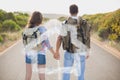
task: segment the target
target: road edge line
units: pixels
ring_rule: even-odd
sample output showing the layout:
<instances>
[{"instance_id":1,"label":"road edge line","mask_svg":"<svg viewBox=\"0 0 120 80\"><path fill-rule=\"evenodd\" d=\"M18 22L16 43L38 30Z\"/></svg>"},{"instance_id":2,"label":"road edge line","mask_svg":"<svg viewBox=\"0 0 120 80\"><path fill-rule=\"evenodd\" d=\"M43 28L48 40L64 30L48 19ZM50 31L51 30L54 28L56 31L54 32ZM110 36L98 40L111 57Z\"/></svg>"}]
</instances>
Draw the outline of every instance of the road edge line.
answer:
<instances>
[{"instance_id":1,"label":"road edge line","mask_svg":"<svg viewBox=\"0 0 120 80\"><path fill-rule=\"evenodd\" d=\"M101 47L102 42L100 42L100 41L93 38L91 38L91 41L100 47L108 52L112 55L119 59L120 59L120 55L118 51L110 49L112 48L110 47L105 46L107 45L102 45Z\"/></svg>"},{"instance_id":2,"label":"road edge line","mask_svg":"<svg viewBox=\"0 0 120 80\"><path fill-rule=\"evenodd\" d=\"M19 43L21 40L19 40L12 45L4 50L5 51L0 52L0 56L1 56L6 52L8 51Z\"/></svg>"}]
</instances>

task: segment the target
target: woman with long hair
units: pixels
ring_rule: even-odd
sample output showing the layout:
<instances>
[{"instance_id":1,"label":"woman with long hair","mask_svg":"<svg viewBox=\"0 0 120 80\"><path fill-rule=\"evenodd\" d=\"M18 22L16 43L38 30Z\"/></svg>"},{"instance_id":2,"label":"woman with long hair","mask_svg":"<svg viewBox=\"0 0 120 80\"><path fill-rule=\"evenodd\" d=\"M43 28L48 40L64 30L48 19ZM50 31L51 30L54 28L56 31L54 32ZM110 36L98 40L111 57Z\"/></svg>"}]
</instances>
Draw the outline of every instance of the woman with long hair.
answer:
<instances>
[{"instance_id":1,"label":"woman with long hair","mask_svg":"<svg viewBox=\"0 0 120 80\"><path fill-rule=\"evenodd\" d=\"M54 52L55 53L50 44L48 38L47 38L40 43L41 45L41 47L37 49L40 49L38 50L37 51L37 60L36 58L37 61L39 72L38 71L39 75L39 79L41 80L45 80L45 71L42 70L45 69L46 61L46 55L45 57L46 51L45 52L46 48L47 47L54 56ZM33 31L37 28L39 29L37 30L41 33L39 34L43 34L46 30L46 28L40 24L42 24L42 22L43 18L41 13L37 11L33 12L33 13L29 21L28 22L27 26L25 30L26 32L28 28L29 29L33 29ZM26 58L25 62L26 60L26 75L25 80L31 80L32 72L32 63L34 63L33 56L32 58L28 55L31 53L28 53L31 51L26 52L25 60ZM28 33L30 33L29 31Z\"/></svg>"}]
</instances>

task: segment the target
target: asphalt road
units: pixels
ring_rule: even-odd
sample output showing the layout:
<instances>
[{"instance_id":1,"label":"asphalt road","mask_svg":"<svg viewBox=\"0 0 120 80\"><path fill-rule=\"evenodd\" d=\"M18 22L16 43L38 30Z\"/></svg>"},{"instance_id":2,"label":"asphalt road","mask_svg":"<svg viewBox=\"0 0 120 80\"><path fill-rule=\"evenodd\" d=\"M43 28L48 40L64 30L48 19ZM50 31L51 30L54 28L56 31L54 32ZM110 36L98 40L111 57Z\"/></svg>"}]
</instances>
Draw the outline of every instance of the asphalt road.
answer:
<instances>
[{"instance_id":1,"label":"asphalt road","mask_svg":"<svg viewBox=\"0 0 120 80\"><path fill-rule=\"evenodd\" d=\"M86 65L85 80L120 80L120 59L119 59L112 55L106 50L105 50L99 46L93 41L92 40L91 47L91 51L90 58L86 60ZM25 63L23 50L22 41L19 41L18 43L11 48L9 49L1 55L0 56L0 80L24 80L25 74ZM56 68L60 65L62 68L63 60L63 51L62 49L60 50L61 56L60 64L58 66L58 61L55 60L52 55L48 50L47 52L47 58L46 56L47 62L47 68ZM62 80L61 77L62 76L59 71L58 73L55 73L46 75L46 80ZM55 49L56 35L50 38L51 45L52 44L54 49ZM33 71L32 80L39 80L38 77L38 73ZM71 80L77 80L77 79L72 73Z\"/></svg>"}]
</instances>

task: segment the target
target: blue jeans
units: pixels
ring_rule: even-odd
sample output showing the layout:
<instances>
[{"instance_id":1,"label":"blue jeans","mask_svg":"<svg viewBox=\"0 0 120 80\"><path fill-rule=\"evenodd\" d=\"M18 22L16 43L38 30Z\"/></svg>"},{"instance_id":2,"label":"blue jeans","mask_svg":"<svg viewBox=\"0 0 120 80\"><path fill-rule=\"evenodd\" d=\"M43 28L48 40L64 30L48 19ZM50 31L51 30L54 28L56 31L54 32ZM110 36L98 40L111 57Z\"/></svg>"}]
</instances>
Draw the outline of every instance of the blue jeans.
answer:
<instances>
[{"instance_id":1,"label":"blue jeans","mask_svg":"<svg viewBox=\"0 0 120 80\"><path fill-rule=\"evenodd\" d=\"M37 55L35 55L35 54L30 56L28 55L25 56L25 59L27 64L31 64L36 63L40 65L45 64L46 64L46 56L42 54L39 53L41 52L37 53Z\"/></svg>"},{"instance_id":2,"label":"blue jeans","mask_svg":"<svg viewBox=\"0 0 120 80\"><path fill-rule=\"evenodd\" d=\"M67 67L72 67L74 62L74 54L68 53L70 52L65 52L64 57L64 68ZM78 76L78 80L84 80L84 76L85 68L85 56L80 56L80 61L81 63L80 67L81 65L80 69L81 68L80 72L81 70L81 75ZM70 73L63 73L63 80L70 80Z\"/></svg>"}]
</instances>

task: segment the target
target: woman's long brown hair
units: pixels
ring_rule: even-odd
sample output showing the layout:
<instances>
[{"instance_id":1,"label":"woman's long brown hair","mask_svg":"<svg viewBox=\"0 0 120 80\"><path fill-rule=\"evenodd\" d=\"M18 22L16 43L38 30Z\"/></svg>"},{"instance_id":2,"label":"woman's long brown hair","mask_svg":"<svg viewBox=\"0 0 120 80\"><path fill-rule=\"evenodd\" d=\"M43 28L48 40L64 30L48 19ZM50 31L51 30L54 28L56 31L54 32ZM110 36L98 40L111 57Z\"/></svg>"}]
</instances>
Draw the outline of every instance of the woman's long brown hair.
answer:
<instances>
[{"instance_id":1,"label":"woman's long brown hair","mask_svg":"<svg viewBox=\"0 0 120 80\"><path fill-rule=\"evenodd\" d=\"M32 28L41 24L42 22L42 20L43 18L41 13L37 11L33 12L33 13L28 23L28 27L27 25L28 28Z\"/></svg>"}]
</instances>

